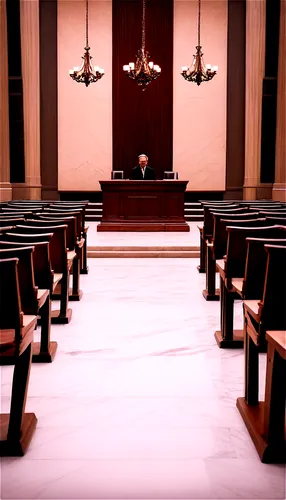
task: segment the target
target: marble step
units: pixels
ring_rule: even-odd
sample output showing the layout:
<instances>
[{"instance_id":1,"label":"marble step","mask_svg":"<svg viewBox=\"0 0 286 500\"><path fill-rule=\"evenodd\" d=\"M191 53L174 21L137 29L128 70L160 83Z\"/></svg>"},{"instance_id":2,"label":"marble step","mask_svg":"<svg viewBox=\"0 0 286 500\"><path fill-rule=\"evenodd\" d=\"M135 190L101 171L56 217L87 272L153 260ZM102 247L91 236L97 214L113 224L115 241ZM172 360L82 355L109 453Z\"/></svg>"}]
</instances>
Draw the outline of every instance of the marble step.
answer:
<instances>
[{"instance_id":1,"label":"marble step","mask_svg":"<svg viewBox=\"0 0 286 500\"><path fill-rule=\"evenodd\" d=\"M87 258L199 258L199 250L180 251L170 250L144 250L140 251L136 250L123 251L115 250L111 251L87 250Z\"/></svg>"},{"instance_id":2,"label":"marble step","mask_svg":"<svg viewBox=\"0 0 286 500\"><path fill-rule=\"evenodd\" d=\"M201 214L205 213L203 211L203 209L198 208L194 208L186 207L186 206L185 204L184 211L187 212L192 212Z\"/></svg>"},{"instance_id":3,"label":"marble step","mask_svg":"<svg viewBox=\"0 0 286 500\"><path fill-rule=\"evenodd\" d=\"M88 253L90 251L133 251L131 252L140 251L188 251L190 252L195 251L199 251L199 246L181 245L122 245L88 245L87 249Z\"/></svg>"},{"instance_id":4,"label":"marble step","mask_svg":"<svg viewBox=\"0 0 286 500\"><path fill-rule=\"evenodd\" d=\"M197 215L185 215L185 220L191 222L198 222L203 221L203 216ZM96 222L101 221L102 217L101 215L86 215L85 220L86 218L86 222Z\"/></svg>"}]
</instances>

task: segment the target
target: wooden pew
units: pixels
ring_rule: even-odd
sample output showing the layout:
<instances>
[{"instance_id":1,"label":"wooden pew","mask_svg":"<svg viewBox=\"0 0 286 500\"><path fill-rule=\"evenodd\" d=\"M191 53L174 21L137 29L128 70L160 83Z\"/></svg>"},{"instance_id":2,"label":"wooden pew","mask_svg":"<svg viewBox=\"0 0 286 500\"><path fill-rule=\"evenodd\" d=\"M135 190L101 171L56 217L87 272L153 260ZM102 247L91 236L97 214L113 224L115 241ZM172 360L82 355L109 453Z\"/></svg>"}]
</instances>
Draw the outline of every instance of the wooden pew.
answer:
<instances>
[{"instance_id":1,"label":"wooden pew","mask_svg":"<svg viewBox=\"0 0 286 500\"><path fill-rule=\"evenodd\" d=\"M226 250L227 235L226 226L233 222L234 225L255 226L257 220L257 225L261 225L263 221L266 222L266 219L258 219L258 212L238 214L222 212L212 212L213 222L213 233L211 239L207 242L206 249L206 287L203 291L203 297L209 301L219 300L220 292L215 288L216 272L215 260L222 258L225 254Z\"/></svg>"},{"instance_id":2,"label":"wooden pew","mask_svg":"<svg viewBox=\"0 0 286 500\"><path fill-rule=\"evenodd\" d=\"M246 238L247 248L244 276L243 278L233 278L231 281L234 291L243 299L253 300L259 297L261 299L263 295L265 277L267 260L267 254L264 247L265 245L286 246L286 232L284 239L278 238L267 239L265 238Z\"/></svg>"},{"instance_id":3,"label":"wooden pew","mask_svg":"<svg viewBox=\"0 0 286 500\"><path fill-rule=\"evenodd\" d=\"M213 220L213 234L211 239L207 242L206 249L206 287L203 291L204 298L208 301L212 301L219 300L220 296L220 292L215 288L216 274L216 267L215 263L217 259L221 259L226 253L227 235L226 226L231 224L249 227L266 223L266 219L262 218L258 218L259 214L254 212L251 213L235 214L212 212Z\"/></svg>"},{"instance_id":4,"label":"wooden pew","mask_svg":"<svg viewBox=\"0 0 286 500\"><path fill-rule=\"evenodd\" d=\"M266 218L269 222L269 223L277 225L286 225L286 222L285 217L270 216L266 216Z\"/></svg>"},{"instance_id":5,"label":"wooden pew","mask_svg":"<svg viewBox=\"0 0 286 500\"><path fill-rule=\"evenodd\" d=\"M0 355L1 361L8 355L13 357L14 368L10 414L0 414L0 456L23 456L30 443L36 427L37 419L34 413L25 413L25 408L27 396L31 362L32 345L34 332L37 321L36 315L24 315L22 310L19 289L18 274L17 269L18 259L10 259L8 260L0 260Z\"/></svg>"},{"instance_id":6,"label":"wooden pew","mask_svg":"<svg viewBox=\"0 0 286 500\"><path fill-rule=\"evenodd\" d=\"M15 211L11 212L11 211L9 212L0 212L0 220L4 220L8 218L28 218L34 214L30 211Z\"/></svg>"},{"instance_id":7,"label":"wooden pew","mask_svg":"<svg viewBox=\"0 0 286 500\"><path fill-rule=\"evenodd\" d=\"M212 210L224 211L225 210L229 212L237 211L240 212L242 211L238 205L230 204L212 205L203 204L204 212L204 221L203 226L198 225L200 236L200 263L197 267L199 273L206 273L206 249L207 241L211 240L212 232L212 218L210 212Z\"/></svg>"},{"instance_id":8,"label":"wooden pew","mask_svg":"<svg viewBox=\"0 0 286 500\"><path fill-rule=\"evenodd\" d=\"M265 245L266 250L268 254L263 296L262 300L244 300L245 330L245 398L237 398L237 406L247 427L261 459L265 463L285 462L286 458L285 433L285 398L286 394L285 373L286 345L286 314L285 310L286 296L286 247ZM265 395L265 402L259 402L259 350L261 338L265 338L268 343Z\"/></svg>"},{"instance_id":9,"label":"wooden pew","mask_svg":"<svg viewBox=\"0 0 286 500\"><path fill-rule=\"evenodd\" d=\"M233 286L233 280L239 278L243 278L245 273L247 245L247 238L262 238L271 239L276 238L285 239L286 228L281 226L261 227L241 227L227 226L228 235L227 252L226 257L222 260L217 261L216 265L220 275L220 283L221 305L220 315L221 329L215 332L215 337L219 347L226 348L239 348L243 347L243 330L233 330L233 318L234 300L238 299L237 290Z\"/></svg>"},{"instance_id":10,"label":"wooden pew","mask_svg":"<svg viewBox=\"0 0 286 500\"><path fill-rule=\"evenodd\" d=\"M26 207L28 208L20 207L22 208L18 207L12 208L14 207L7 206L5 209L5 213L10 213L10 214L22 212L21 213L29 212L32 213L36 213L42 210L41 208L34 208Z\"/></svg>"},{"instance_id":11,"label":"wooden pew","mask_svg":"<svg viewBox=\"0 0 286 500\"><path fill-rule=\"evenodd\" d=\"M62 277L62 274L55 274L52 268L50 257L49 242L35 242L35 241L27 243L23 242L13 242L5 240L0 240L0 249L25 247L30 246L34 246L33 259L33 263L35 282L36 286L41 289L48 289L50 292L50 296L52 296L56 286ZM24 237L21 239L25 239L25 235ZM52 237L52 233L50 236Z\"/></svg>"},{"instance_id":12,"label":"wooden pew","mask_svg":"<svg viewBox=\"0 0 286 500\"><path fill-rule=\"evenodd\" d=\"M69 289L69 301L79 301L82 297L83 293L80 289L80 258L82 250L83 240L79 242L77 237L76 228L76 220L74 216L66 217L60 220L51 218L47 218L48 220L43 216L38 215L36 219L30 219L23 224L21 224L27 227L40 228L41 231L46 230L51 231L54 226L67 225L67 230L66 237L68 253L68 257L73 259L72 267L70 268L70 272L73 276L73 287ZM58 287L58 291L53 294L53 299L60 299L61 292ZM73 255L75 251L76 256Z\"/></svg>"},{"instance_id":13,"label":"wooden pew","mask_svg":"<svg viewBox=\"0 0 286 500\"><path fill-rule=\"evenodd\" d=\"M77 223L77 244L82 250L80 254L80 274L88 274L87 257L87 237L88 227L85 226L85 211L80 209L64 210L56 210L52 208L47 208L43 213L39 214L45 217L56 219L64 218L72 216L76 217Z\"/></svg>"},{"instance_id":14,"label":"wooden pew","mask_svg":"<svg viewBox=\"0 0 286 500\"><path fill-rule=\"evenodd\" d=\"M9 218L1 219L0 217L0 227L3 227L14 226L18 223L22 223L25 219L23 218L17 217L19 218Z\"/></svg>"},{"instance_id":15,"label":"wooden pew","mask_svg":"<svg viewBox=\"0 0 286 500\"><path fill-rule=\"evenodd\" d=\"M54 358L57 348L57 342L50 342L51 313L50 296L50 292L48 288L40 289L36 286L34 274L33 259L34 247L24 247L4 248L0 245L0 259L6 259L19 258L18 270L18 274L21 302L24 314L40 315L41 321L41 341L33 344L33 362L52 362ZM3 358L4 364L12 364L14 359L7 356Z\"/></svg>"},{"instance_id":16,"label":"wooden pew","mask_svg":"<svg viewBox=\"0 0 286 500\"><path fill-rule=\"evenodd\" d=\"M268 344L267 353L267 363L264 401L256 401L256 397L253 393L253 384L258 385L258 359L253 360L254 353L259 351L253 339L247 335L247 340L248 348L245 357L247 364L246 370L248 374L248 387L245 387L245 397L237 398L237 407L243 419L259 455L260 458L263 463L286 463L285 430L285 398L286 396L285 385L286 335L286 330L282 331L266 331L266 339Z\"/></svg>"},{"instance_id":17,"label":"wooden pew","mask_svg":"<svg viewBox=\"0 0 286 500\"><path fill-rule=\"evenodd\" d=\"M260 210L260 214L261 213L265 216L269 216L274 217L278 216L279 217L286 217L286 209L279 209L279 211L277 210Z\"/></svg>"},{"instance_id":18,"label":"wooden pew","mask_svg":"<svg viewBox=\"0 0 286 500\"><path fill-rule=\"evenodd\" d=\"M35 242L45 242L50 241L50 257L53 271L54 271L56 280L55 283L55 287L61 281L61 287L60 310L53 310L51 314L51 320L52 324L66 324L70 322L72 315L72 309L68 308L69 276L69 268L67 256L66 241L66 226L63 231L56 228L54 229L53 233L37 234L20 234L15 232L7 233L1 236L0 239L13 242L18 242L27 244ZM53 300L53 295L51 297Z\"/></svg>"},{"instance_id":19,"label":"wooden pew","mask_svg":"<svg viewBox=\"0 0 286 500\"><path fill-rule=\"evenodd\" d=\"M17 225L16 230L19 233L23 234L44 233L47 231L52 232L57 236L57 231L61 232L66 227L66 242L69 236L69 243L72 248L67 249L67 254L69 273L72 273L73 277L72 288L69 288L69 300L78 301L82 298L82 292L79 287L80 281L80 260L77 248L76 247L74 239L75 235L70 233L67 237L70 228L74 229L74 220L69 220L68 223L63 224L63 220L59 223L40 226L36 223L33 225L30 220L24 225ZM60 289L53 294L53 299L60 299L61 293Z\"/></svg>"}]
</instances>

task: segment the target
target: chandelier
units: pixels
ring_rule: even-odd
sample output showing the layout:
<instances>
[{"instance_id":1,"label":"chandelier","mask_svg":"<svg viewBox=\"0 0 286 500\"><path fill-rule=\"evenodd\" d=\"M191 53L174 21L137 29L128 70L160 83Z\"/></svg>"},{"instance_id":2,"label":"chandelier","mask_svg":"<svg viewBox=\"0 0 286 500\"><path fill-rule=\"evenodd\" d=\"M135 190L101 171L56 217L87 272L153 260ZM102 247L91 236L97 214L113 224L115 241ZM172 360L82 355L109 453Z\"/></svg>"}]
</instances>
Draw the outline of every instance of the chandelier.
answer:
<instances>
[{"instance_id":1,"label":"chandelier","mask_svg":"<svg viewBox=\"0 0 286 500\"><path fill-rule=\"evenodd\" d=\"M146 0L143 0L142 27L142 42L141 47L137 54L136 62L130 62L129 65L124 65L123 69L126 75L131 79L137 82L138 86L142 86L144 91L149 84L160 76L161 70L160 66L156 65L151 61L149 62L150 55L145 49L145 22L146 4Z\"/></svg>"},{"instance_id":2,"label":"chandelier","mask_svg":"<svg viewBox=\"0 0 286 500\"><path fill-rule=\"evenodd\" d=\"M202 47L200 44L200 28L201 6L201 0L198 0L198 44L196 47L196 54L194 54L194 58L191 67L183 66L181 74L187 81L196 83L199 86L202 82L211 80L216 74L219 66L212 66L209 64L204 64L203 58Z\"/></svg>"},{"instance_id":3,"label":"chandelier","mask_svg":"<svg viewBox=\"0 0 286 500\"><path fill-rule=\"evenodd\" d=\"M84 83L87 88L90 83L94 83L101 79L104 74L104 69L97 66L93 68L91 62L92 57L89 52L90 48L88 44L88 0L86 0L86 45L84 49L86 51L82 57L83 61L81 67L75 67L69 71L70 77L74 80L79 83Z\"/></svg>"}]
</instances>

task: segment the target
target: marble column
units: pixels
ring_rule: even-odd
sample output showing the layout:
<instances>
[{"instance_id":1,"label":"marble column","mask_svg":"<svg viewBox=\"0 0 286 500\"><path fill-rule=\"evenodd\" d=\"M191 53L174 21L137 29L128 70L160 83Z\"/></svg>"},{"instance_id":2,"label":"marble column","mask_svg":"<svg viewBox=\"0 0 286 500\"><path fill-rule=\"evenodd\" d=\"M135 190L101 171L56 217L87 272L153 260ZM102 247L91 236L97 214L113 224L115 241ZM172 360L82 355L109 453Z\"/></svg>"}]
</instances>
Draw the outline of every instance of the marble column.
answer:
<instances>
[{"instance_id":1,"label":"marble column","mask_svg":"<svg viewBox=\"0 0 286 500\"><path fill-rule=\"evenodd\" d=\"M258 195L260 180L261 139L262 101L262 88L265 65L266 12L266 0L247 0L246 5L246 67L245 122L245 171L243 193L245 199L256 199Z\"/></svg>"},{"instance_id":2,"label":"marble column","mask_svg":"<svg viewBox=\"0 0 286 500\"><path fill-rule=\"evenodd\" d=\"M20 0L20 18L21 40L22 73L23 89L24 136L25 166L25 198L32 199L41 199L41 193L40 153L40 82L39 59L39 0L28 1L26 0Z\"/></svg>"},{"instance_id":3,"label":"marble column","mask_svg":"<svg viewBox=\"0 0 286 500\"><path fill-rule=\"evenodd\" d=\"M9 140L9 103L8 80L8 54L7 31L6 0L0 0L0 59L1 63L0 78L0 201L9 201L12 197L12 191L10 181L10 163Z\"/></svg>"},{"instance_id":4,"label":"marble column","mask_svg":"<svg viewBox=\"0 0 286 500\"><path fill-rule=\"evenodd\" d=\"M275 174L275 182L273 188L272 196L274 200L286 201L286 55L286 7L285 0L280 0L280 21L279 44L278 80L277 97L277 113L276 136L276 151Z\"/></svg>"}]
</instances>

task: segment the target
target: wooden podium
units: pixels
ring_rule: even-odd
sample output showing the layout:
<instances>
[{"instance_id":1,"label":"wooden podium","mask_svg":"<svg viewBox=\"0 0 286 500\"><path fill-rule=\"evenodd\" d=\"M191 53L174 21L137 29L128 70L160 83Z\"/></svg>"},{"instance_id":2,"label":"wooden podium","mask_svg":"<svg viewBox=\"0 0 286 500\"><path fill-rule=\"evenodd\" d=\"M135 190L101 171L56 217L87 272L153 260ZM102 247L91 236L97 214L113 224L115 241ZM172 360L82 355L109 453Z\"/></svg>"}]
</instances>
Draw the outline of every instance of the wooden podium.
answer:
<instances>
[{"instance_id":1,"label":"wooden podium","mask_svg":"<svg viewBox=\"0 0 286 500\"><path fill-rule=\"evenodd\" d=\"M99 181L100 183L103 195L103 214L101 223L97 227L97 231L189 231L189 227L184 218L184 194L188 181L172 180L112 180L108 181Z\"/></svg>"}]
</instances>

